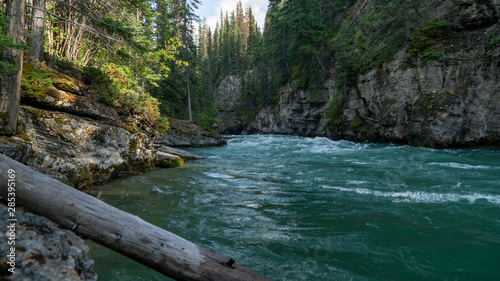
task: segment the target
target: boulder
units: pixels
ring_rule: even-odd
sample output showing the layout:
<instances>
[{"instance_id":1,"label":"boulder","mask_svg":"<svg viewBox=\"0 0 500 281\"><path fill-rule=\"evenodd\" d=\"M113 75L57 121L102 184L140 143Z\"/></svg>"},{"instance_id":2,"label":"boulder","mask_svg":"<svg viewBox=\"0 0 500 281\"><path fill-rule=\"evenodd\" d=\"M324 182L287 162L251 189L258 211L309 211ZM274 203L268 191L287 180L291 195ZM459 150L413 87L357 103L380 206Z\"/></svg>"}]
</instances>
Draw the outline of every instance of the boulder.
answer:
<instances>
[{"instance_id":1,"label":"boulder","mask_svg":"<svg viewBox=\"0 0 500 281\"><path fill-rule=\"evenodd\" d=\"M153 139L142 132L134 133L120 127L66 113L40 109L22 105L20 112L19 137L0 140L0 152L6 154L12 158L47 174L69 185L82 189L120 177L124 177L137 174L144 171L154 169Z\"/></svg>"},{"instance_id":2,"label":"boulder","mask_svg":"<svg viewBox=\"0 0 500 281\"><path fill-rule=\"evenodd\" d=\"M60 229L55 226L47 219L33 214L25 213L16 208L15 219L15 245L9 245L7 242L10 235L10 230L4 228L0 233L0 252L5 253L0 258L0 280L73 280L77 281L84 280L90 281L97 280L97 276L93 270L94 262L87 257L88 247L84 244L83 240L70 231ZM15 263L14 274L8 271L10 267L7 255L11 251L10 247L15 247ZM4 214L8 214L8 209L6 205L0 203L0 213Z\"/></svg>"},{"instance_id":3,"label":"boulder","mask_svg":"<svg viewBox=\"0 0 500 281\"><path fill-rule=\"evenodd\" d=\"M159 167L164 168L168 168L179 167L184 165L184 160L180 157L176 155L160 151L155 152L156 160L156 165Z\"/></svg>"},{"instance_id":4,"label":"boulder","mask_svg":"<svg viewBox=\"0 0 500 281\"><path fill-rule=\"evenodd\" d=\"M158 137L155 144L160 145L178 147L193 147L216 146L222 146L227 144L227 142L212 132L210 132L195 124L186 120L181 120L169 117L171 128L167 132Z\"/></svg>"},{"instance_id":5,"label":"boulder","mask_svg":"<svg viewBox=\"0 0 500 281\"><path fill-rule=\"evenodd\" d=\"M491 25L497 23L499 17L497 11L498 5L496 1L486 0L459 0L459 10L457 20L458 28L465 29L475 29Z\"/></svg>"}]
</instances>

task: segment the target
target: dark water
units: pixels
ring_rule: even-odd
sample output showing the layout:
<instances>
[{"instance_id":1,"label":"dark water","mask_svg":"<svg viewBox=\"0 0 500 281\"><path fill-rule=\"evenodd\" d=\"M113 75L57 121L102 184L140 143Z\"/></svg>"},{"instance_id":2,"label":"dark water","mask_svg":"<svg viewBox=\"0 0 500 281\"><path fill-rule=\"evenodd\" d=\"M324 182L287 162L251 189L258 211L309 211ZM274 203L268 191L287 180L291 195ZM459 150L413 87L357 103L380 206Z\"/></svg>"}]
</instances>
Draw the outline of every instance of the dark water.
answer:
<instances>
[{"instance_id":1,"label":"dark water","mask_svg":"<svg viewBox=\"0 0 500 281\"><path fill-rule=\"evenodd\" d=\"M131 178L116 181L97 188L103 191L103 201L132 213L214 252L220 254L275 280L500 280L500 151L487 149L439 150L401 146L281 136L245 136L231 139L227 147L190 149L209 158L201 161L188 162L184 167L157 171ZM170 280L161 275L102 247L89 243L100 280Z\"/></svg>"}]
</instances>

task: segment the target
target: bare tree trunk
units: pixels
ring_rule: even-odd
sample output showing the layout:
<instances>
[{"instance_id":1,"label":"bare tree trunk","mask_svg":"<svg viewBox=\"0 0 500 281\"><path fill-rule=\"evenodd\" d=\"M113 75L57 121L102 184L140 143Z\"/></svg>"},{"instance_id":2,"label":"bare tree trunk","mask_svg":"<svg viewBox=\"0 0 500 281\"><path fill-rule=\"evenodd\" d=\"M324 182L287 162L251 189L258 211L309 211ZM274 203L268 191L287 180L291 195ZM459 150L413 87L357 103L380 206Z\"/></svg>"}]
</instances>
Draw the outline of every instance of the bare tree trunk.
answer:
<instances>
[{"instance_id":1,"label":"bare tree trunk","mask_svg":"<svg viewBox=\"0 0 500 281\"><path fill-rule=\"evenodd\" d=\"M321 59L318 54L316 50L316 48L313 44L312 47L312 49L317 60L319 65L320 65L321 68L325 75L328 75L328 71L321 60Z\"/></svg>"},{"instance_id":2,"label":"bare tree trunk","mask_svg":"<svg viewBox=\"0 0 500 281\"><path fill-rule=\"evenodd\" d=\"M45 37L45 18L46 0L33 0L32 21L32 33L30 37L30 51L29 56L34 59L40 61L44 61L43 57Z\"/></svg>"},{"instance_id":3,"label":"bare tree trunk","mask_svg":"<svg viewBox=\"0 0 500 281\"><path fill-rule=\"evenodd\" d=\"M291 76L291 72L288 62L285 50L283 44L283 39L281 39L281 45L283 56L284 56L287 69L289 76Z\"/></svg>"},{"instance_id":4,"label":"bare tree trunk","mask_svg":"<svg viewBox=\"0 0 500 281\"><path fill-rule=\"evenodd\" d=\"M231 259L227 259L202 248L178 236L142 220L138 217L120 210L105 203L94 197L79 191L11 159L4 155L0 154L0 196L11 202L15 202L14 208L23 206L37 214L48 218L63 227L94 241L133 259L138 262L176 280L193 280L206 281L211 280L230 281L264 281L268 279L236 263Z\"/></svg>"},{"instance_id":5,"label":"bare tree trunk","mask_svg":"<svg viewBox=\"0 0 500 281\"><path fill-rule=\"evenodd\" d=\"M2 61L13 65L17 68L16 70L0 69L0 134L5 135L12 135L16 133L17 127L17 119L19 114L20 92L22 73L23 51L10 48L5 48L2 53L1 58ZM17 43L22 43L22 31L24 24L25 4L25 0L7 0L6 13L7 20L5 30L5 35L11 37Z\"/></svg>"}]
</instances>

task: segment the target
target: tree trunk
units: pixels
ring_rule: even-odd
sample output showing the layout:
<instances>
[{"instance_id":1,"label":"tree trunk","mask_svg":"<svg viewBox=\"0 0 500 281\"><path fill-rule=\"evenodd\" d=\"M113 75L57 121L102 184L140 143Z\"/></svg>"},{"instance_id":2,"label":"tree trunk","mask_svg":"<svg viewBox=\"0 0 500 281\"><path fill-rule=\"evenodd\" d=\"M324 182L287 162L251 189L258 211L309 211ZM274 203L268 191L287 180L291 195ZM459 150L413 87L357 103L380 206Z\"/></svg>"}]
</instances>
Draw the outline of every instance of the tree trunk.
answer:
<instances>
[{"instance_id":1,"label":"tree trunk","mask_svg":"<svg viewBox=\"0 0 500 281\"><path fill-rule=\"evenodd\" d=\"M248 280L269 280L236 263L231 259L227 259L202 248L178 236L144 221L138 217L115 208L89 195L79 191L11 159L4 155L0 154L0 196L11 202L15 202L17 207L22 206L57 223L61 227L72 230L85 238L92 240L124 255L169 277L179 280Z\"/></svg>"},{"instance_id":2,"label":"tree trunk","mask_svg":"<svg viewBox=\"0 0 500 281\"><path fill-rule=\"evenodd\" d=\"M321 68L325 75L328 75L328 71L322 62L321 59L318 54L316 50L316 48L313 44L312 47L312 49L317 60L319 65L320 65Z\"/></svg>"},{"instance_id":3,"label":"tree trunk","mask_svg":"<svg viewBox=\"0 0 500 281\"><path fill-rule=\"evenodd\" d=\"M40 61L44 61L43 54L44 50L45 34L45 18L46 0L33 0L32 21L32 33L30 37L30 51L29 56L33 59Z\"/></svg>"},{"instance_id":4,"label":"tree trunk","mask_svg":"<svg viewBox=\"0 0 500 281\"><path fill-rule=\"evenodd\" d=\"M0 69L0 135L15 135L17 128L17 119L19 114L20 92L22 73L23 51L11 48L5 48L1 55L2 61L13 65L18 69L13 70L5 69ZM24 24L25 0L7 0L6 11L7 22L5 28L5 35L13 38L15 43L19 43L23 42L22 37L22 31Z\"/></svg>"},{"instance_id":5,"label":"tree trunk","mask_svg":"<svg viewBox=\"0 0 500 281\"><path fill-rule=\"evenodd\" d=\"M193 121L192 114L191 96L190 85L190 79L189 70L189 66L187 66L186 69L186 75L187 87L188 99L188 103L189 121L191 122Z\"/></svg>"},{"instance_id":6,"label":"tree trunk","mask_svg":"<svg viewBox=\"0 0 500 281\"><path fill-rule=\"evenodd\" d=\"M284 56L287 69L289 76L291 76L291 72L288 62L285 50L283 44L283 39L281 39L281 45L283 56Z\"/></svg>"}]
</instances>

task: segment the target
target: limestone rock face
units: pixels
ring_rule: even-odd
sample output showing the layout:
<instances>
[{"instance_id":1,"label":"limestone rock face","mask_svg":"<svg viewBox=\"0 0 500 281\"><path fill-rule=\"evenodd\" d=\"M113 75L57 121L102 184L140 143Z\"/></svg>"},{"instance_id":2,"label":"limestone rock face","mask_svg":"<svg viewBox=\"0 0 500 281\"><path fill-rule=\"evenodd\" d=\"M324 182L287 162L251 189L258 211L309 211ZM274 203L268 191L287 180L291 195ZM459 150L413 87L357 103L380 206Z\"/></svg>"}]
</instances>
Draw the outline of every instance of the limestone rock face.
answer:
<instances>
[{"instance_id":1,"label":"limestone rock face","mask_svg":"<svg viewBox=\"0 0 500 281\"><path fill-rule=\"evenodd\" d=\"M297 91L292 91L290 86L283 87L276 104L265 107L258 113L253 122L246 128L245 133L286 134L308 136L317 136L324 135L322 119L324 113L328 107L331 98L333 94L333 84L330 82L325 85L325 88L314 92L301 90Z\"/></svg>"},{"instance_id":2,"label":"limestone rock face","mask_svg":"<svg viewBox=\"0 0 500 281\"><path fill-rule=\"evenodd\" d=\"M10 253L10 247L7 242L9 233L6 228L0 231L0 240L4 242L0 244L0 252L5 253L0 259L0 264L2 269L0 275L1 280L84 280L90 281L97 280L97 276L93 271L94 262L87 257L88 247L84 244L83 240L70 231L58 229L48 220L42 217L22 212L18 210L16 214L17 221L15 225L15 251L15 273L12 274L6 270L11 267L8 264L7 254ZM0 204L0 213L7 214L7 206Z\"/></svg>"},{"instance_id":3,"label":"limestone rock face","mask_svg":"<svg viewBox=\"0 0 500 281\"><path fill-rule=\"evenodd\" d=\"M343 119L347 121L356 116L360 117L373 125L372 133L382 140L405 142L416 145L435 147L462 146L500 143L500 76L500 61L498 56L493 56L493 60L488 63L471 61L447 65L438 64L432 65L421 65L414 67L407 67L399 59L385 65L381 70L374 70L359 77L356 96L350 96L350 101L357 100L365 101L365 106L353 107L349 104L343 114ZM362 133L344 128L345 133L341 133L352 139L364 138Z\"/></svg>"},{"instance_id":4,"label":"limestone rock face","mask_svg":"<svg viewBox=\"0 0 500 281\"><path fill-rule=\"evenodd\" d=\"M82 189L98 183L104 183L113 178L131 175L153 168L155 159L153 153L153 140L144 133L132 133L120 127L65 113L38 109L27 106L21 106L20 128L23 138L12 139L3 141L4 151L12 151L9 156L49 175L69 185ZM13 142L17 147L17 153L13 147Z\"/></svg>"},{"instance_id":5,"label":"limestone rock face","mask_svg":"<svg viewBox=\"0 0 500 281\"><path fill-rule=\"evenodd\" d=\"M220 146L228 144L218 136L213 133L208 131L197 125L185 120L181 120L173 118L169 118L171 129L165 133L159 136L156 141L157 145L180 147L192 147L215 146Z\"/></svg>"},{"instance_id":6,"label":"limestone rock face","mask_svg":"<svg viewBox=\"0 0 500 281\"><path fill-rule=\"evenodd\" d=\"M215 125L217 132L223 134L239 134L243 129L243 123L241 119L243 115L243 104L241 101L241 81L239 77L235 75L230 75L223 80L220 84L217 91L217 98L215 101L218 112L219 121Z\"/></svg>"},{"instance_id":7,"label":"limestone rock face","mask_svg":"<svg viewBox=\"0 0 500 281\"><path fill-rule=\"evenodd\" d=\"M491 1L487 0L458 0L459 7L458 18L458 27L460 28L471 29L484 27L493 24L497 22L499 17L498 12L498 1L494 0Z\"/></svg>"}]
</instances>

